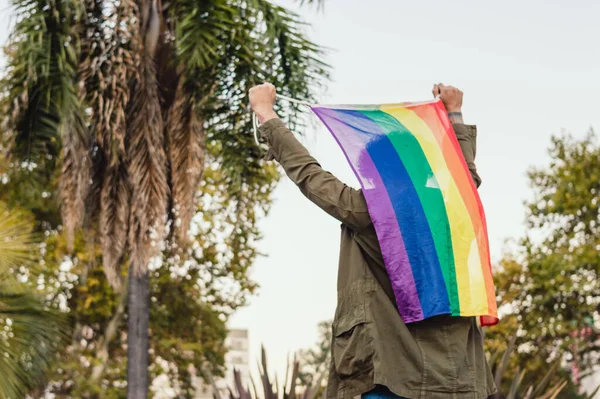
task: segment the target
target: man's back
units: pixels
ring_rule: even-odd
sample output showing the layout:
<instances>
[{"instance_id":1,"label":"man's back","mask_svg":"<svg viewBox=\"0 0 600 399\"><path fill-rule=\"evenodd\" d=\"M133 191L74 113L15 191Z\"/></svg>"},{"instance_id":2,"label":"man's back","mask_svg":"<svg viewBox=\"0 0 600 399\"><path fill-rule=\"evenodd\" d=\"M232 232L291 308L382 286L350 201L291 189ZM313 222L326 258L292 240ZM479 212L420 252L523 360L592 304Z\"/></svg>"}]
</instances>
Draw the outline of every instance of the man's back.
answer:
<instances>
[{"instance_id":1,"label":"man's back","mask_svg":"<svg viewBox=\"0 0 600 399\"><path fill-rule=\"evenodd\" d=\"M342 224L339 270L338 275L338 304L333 325L332 359L327 396L331 398L351 398L371 390L377 385L383 385L395 394L409 398L485 398L494 393L494 383L485 358L482 335L475 318L462 318L447 316L440 316L416 323L404 324L397 309L390 281L385 269L374 229L370 228L361 234Z\"/></svg>"}]
</instances>

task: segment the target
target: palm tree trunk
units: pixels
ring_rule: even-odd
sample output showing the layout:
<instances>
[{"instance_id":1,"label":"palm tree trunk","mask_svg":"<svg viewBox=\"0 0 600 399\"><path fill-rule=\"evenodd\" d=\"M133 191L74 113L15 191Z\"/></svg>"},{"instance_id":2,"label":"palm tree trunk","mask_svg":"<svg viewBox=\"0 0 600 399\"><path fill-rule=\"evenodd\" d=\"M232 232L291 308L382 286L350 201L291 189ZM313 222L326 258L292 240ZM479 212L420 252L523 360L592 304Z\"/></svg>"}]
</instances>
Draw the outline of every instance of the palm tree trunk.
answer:
<instances>
[{"instance_id":1,"label":"palm tree trunk","mask_svg":"<svg viewBox=\"0 0 600 399\"><path fill-rule=\"evenodd\" d=\"M148 394L149 380L148 368L149 366L149 338L148 334L149 322L149 275L148 271L138 276L134 272L133 262L130 267L129 276L128 315L128 363L127 367L128 375L128 390L127 399L146 399Z\"/></svg>"}]
</instances>

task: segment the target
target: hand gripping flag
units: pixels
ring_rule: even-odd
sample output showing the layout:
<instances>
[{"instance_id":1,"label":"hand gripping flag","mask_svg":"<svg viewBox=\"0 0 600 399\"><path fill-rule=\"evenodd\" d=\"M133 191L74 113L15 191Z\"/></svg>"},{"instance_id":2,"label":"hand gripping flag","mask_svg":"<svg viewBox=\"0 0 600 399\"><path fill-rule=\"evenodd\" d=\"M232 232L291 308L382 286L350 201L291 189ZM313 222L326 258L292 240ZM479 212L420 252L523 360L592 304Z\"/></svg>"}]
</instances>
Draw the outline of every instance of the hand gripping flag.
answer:
<instances>
[{"instance_id":1,"label":"hand gripping flag","mask_svg":"<svg viewBox=\"0 0 600 399\"><path fill-rule=\"evenodd\" d=\"M369 106L311 106L313 111L327 127L339 144L362 187L392 285L399 311L405 323L417 322L437 315L448 314L455 316L480 316L481 325L492 325L498 322L494 284L492 278L488 236L484 212L476 187L471 177L459 144L442 102L438 99L432 102Z\"/></svg>"}]
</instances>

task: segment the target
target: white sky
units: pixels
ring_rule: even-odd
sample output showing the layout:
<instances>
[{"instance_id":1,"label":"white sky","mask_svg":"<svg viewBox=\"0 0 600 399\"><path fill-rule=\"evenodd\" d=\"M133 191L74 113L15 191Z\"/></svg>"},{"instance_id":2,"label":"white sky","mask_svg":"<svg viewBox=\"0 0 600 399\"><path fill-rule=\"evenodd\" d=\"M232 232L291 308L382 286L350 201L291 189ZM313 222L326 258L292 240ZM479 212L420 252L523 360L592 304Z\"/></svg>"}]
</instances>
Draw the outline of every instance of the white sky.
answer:
<instances>
[{"instance_id":1,"label":"white sky","mask_svg":"<svg viewBox=\"0 0 600 399\"><path fill-rule=\"evenodd\" d=\"M551 134L566 130L580 137L592 126L600 128L600 25L597 21L600 3L590 0L571 1L543 0L489 2L477 1L329 0L323 13L307 8L301 14L313 25L307 32L317 43L333 49L327 60L333 67L333 80L323 101L331 103L381 103L430 99L432 84L440 82L457 86L465 92L463 112L466 122L479 125L477 163L483 182L480 192L487 214L493 258L498 259L502 251L504 239L523 235L524 200L530 196L525 173L530 165L543 165L549 161L546 152ZM336 303L336 281L340 225L311 203L285 178L277 189L271 214L260 225L265 236L259 247L269 257L258 259L251 275L262 285L258 295L250 299L250 305L232 318L231 327L250 328L251 362L258 360L260 344L266 344L272 366L283 376L286 354L311 345L316 339L318 321L332 318ZM306 130L310 149L325 168L350 185L358 185L340 150L325 128ZM8 24L7 0L0 0L0 44L6 39ZM296 8L293 0L281 0L282 4Z\"/></svg>"}]
</instances>

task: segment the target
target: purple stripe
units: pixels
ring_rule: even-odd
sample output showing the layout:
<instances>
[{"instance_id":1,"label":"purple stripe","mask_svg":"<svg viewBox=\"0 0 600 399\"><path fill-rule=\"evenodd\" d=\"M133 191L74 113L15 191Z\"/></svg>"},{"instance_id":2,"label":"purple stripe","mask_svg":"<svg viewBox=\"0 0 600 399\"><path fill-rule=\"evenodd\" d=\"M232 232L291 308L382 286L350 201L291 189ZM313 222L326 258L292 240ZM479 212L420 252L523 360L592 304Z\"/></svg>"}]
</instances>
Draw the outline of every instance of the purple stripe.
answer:
<instances>
[{"instance_id":1,"label":"purple stripe","mask_svg":"<svg viewBox=\"0 0 600 399\"><path fill-rule=\"evenodd\" d=\"M386 135L379 126L366 116L339 114L334 109L326 108L312 108L313 112L319 117L331 133L344 153L362 187L372 221L375 226L383 257L396 299L399 311L405 322L420 320L424 318L416 287L412 270L398 223L397 218L389 216L395 214L390 198L376 167L365 146L372 135Z\"/></svg>"}]
</instances>

